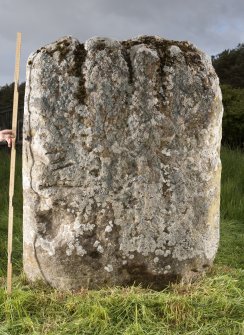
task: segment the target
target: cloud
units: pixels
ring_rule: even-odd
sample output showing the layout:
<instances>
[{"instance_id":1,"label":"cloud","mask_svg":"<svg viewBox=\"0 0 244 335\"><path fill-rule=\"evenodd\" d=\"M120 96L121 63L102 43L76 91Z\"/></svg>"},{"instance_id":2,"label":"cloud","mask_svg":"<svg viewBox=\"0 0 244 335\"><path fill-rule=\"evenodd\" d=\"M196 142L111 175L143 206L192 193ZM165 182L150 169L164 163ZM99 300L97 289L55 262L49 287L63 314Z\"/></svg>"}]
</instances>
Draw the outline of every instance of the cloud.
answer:
<instances>
[{"instance_id":1,"label":"cloud","mask_svg":"<svg viewBox=\"0 0 244 335\"><path fill-rule=\"evenodd\" d=\"M0 40L1 44L0 55L0 85L12 82L13 75L16 31L21 31L23 35L21 70L21 80L25 80L25 66L28 55L36 49L65 35L72 35L82 41L94 36L106 36L118 39L125 39L142 34L162 36L166 38L178 40L189 40L208 53L215 54L227 48L232 48L243 41L244 29L244 22L243 18L244 6L243 0L234 0L230 1L224 0L149 0L44 0L40 1L22 0L0 0Z\"/></svg>"}]
</instances>

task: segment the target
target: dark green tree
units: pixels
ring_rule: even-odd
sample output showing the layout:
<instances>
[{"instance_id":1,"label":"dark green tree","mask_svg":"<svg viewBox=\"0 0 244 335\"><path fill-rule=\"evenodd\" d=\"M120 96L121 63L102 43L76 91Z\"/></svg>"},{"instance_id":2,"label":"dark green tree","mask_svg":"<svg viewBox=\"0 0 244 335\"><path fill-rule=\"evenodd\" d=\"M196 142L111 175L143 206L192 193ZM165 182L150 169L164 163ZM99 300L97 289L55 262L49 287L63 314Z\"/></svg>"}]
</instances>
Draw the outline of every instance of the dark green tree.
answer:
<instances>
[{"instance_id":1,"label":"dark green tree","mask_svg":"<svg viewBox=\"0 0 244 335\"><path fill-rule=\"evenodd\" d=\"M212 57L212 62L218 76L219 76L221 84L230 85L236 88L244 88L244 44L242 43L232 50L228 49L217 55Z\"/></svg>"},{"instance_id":2,"label":"dark green tree","mask_svg":"<svg viewBox=\"0 0 244 335\"><path fill-rule=\"evenodd\" d=\"M239 147L244 148L244 88L234 88L229 85L221 85L222 92L223 96L224 114L223 121L223 130L222 143L228 145L232 147Z\"/></svg>"}]
</instances>

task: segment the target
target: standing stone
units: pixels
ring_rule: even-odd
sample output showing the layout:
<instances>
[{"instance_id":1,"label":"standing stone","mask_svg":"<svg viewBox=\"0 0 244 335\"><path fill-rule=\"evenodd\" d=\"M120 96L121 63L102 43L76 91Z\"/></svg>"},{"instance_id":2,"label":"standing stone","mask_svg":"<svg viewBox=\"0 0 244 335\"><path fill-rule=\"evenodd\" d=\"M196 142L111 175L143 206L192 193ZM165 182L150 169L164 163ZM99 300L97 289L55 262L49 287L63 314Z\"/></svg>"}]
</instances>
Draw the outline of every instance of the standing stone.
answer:
<instances>
[{"instance_id":1,"label":"standing stone","mask_svg":"<svg viewBox=\"0 0 244 335\"><path fill-rule=\"evenodd\" d=\"M129 285L135 283L160 289L172 281L193 279L212 265L218 246L219 233L220 176L221 172L220 151L222 107L219 83L209 57L188 42L169 41L158 37L144 36L121 42L106 38L92 38L82 44L76 39L65 37L36 51L28 58L25 107L23 162L24 214L24 270L30 280L42 279L54 287L62 289L97 288L109 285Z\"/></svg>"}]
</instances>

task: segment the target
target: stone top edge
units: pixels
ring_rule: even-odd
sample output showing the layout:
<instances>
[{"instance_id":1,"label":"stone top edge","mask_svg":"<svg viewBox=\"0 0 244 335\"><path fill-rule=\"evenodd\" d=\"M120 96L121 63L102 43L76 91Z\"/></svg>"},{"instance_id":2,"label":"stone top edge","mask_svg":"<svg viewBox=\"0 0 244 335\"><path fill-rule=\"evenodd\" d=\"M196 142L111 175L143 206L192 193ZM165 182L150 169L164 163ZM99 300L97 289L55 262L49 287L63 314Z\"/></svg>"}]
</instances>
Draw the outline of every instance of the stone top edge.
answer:
<instances>
[{"instance_id":1,"label":"stone top edge","mask_svg":"<svg viewBox=\"0 0 244 335\"><path fill-rule=\"evenodd\" d=\"M187 60L187 64L195 64L197 65L205 63L206 66L213 71L211 57L206 53L188 41L179 41L167 39L156 35L141 35L125 40L117 40L112 38L100 36L94 36L83 42L81 42L76 38L72 36L64 36L51 43L48 44L40 48L36 51L30 54L27 61L27 65L31 65L38 54L42 55L47 53L52 56L55 53L59 55L59 61L65 59L68 54L72 53L81 55L85 57L86 53L92 52L99 52L106 49L115 50L120 50L127 55L134 52L140 45L146 52L146 49L150 49L157 53L161 59L166 56L173 59L184 56Z\"/></svg>"},{"instance_id":2,"label":"stone top edge","mask_svg":"<svg viewBox=\"0 0 244 335\"><path fill-rule=\"evenodd\" d=\"M139 35L135 37L124 40L119 40L107 37L99 36L94 36L83 42L72 36L68 35L60 38L55 41L45 45L31 54L40 52L42 50L54 50L57 45L73 44L77 44L84 45L86 50L91 50L97 48L101 49L106 47L113 48L123 47L128 49L136 45L143 44L156 49L162 47L160 48L175 46L179 47L183 53L190 52L198 54L207 54L195 46L195 45L188 41L180 41L167 39L157 35Z\"/></svg>"}]
</instances>

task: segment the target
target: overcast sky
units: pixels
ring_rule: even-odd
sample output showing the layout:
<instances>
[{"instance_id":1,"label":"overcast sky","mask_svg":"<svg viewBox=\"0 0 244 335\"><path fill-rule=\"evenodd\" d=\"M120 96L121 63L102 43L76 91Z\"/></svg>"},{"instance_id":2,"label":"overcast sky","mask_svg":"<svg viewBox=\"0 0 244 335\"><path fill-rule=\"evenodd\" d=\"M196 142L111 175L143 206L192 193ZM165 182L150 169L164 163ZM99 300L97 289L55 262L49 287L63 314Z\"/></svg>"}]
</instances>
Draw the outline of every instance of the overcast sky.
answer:
<instances>
[{"instance_id":1,"label":"overcast sky","mask_svg":"<svg viewBox=\"0 0 244 335\"><path fill-rule=\"evenodd\" d=\"M141 35L157 35L170 39L190 41L210 55L214 55L226 49L235 47L239 43L244 43L244 0L37 0L0 0L0 86L13 81L14 73L16 31L22 32L21 77L21 81L25 81L25 66L29 54L44 45L54 41L63 36L70 35L84 41L93 36L105 36L117 39L125 39Z\"/></svg>"}]
</instances>

